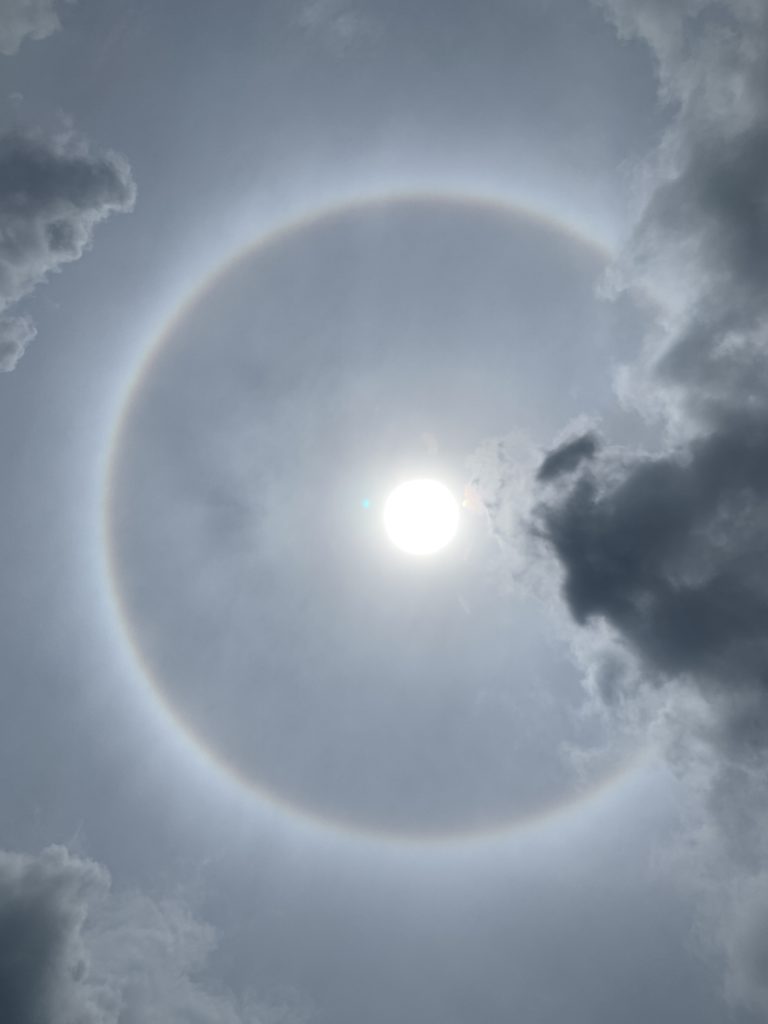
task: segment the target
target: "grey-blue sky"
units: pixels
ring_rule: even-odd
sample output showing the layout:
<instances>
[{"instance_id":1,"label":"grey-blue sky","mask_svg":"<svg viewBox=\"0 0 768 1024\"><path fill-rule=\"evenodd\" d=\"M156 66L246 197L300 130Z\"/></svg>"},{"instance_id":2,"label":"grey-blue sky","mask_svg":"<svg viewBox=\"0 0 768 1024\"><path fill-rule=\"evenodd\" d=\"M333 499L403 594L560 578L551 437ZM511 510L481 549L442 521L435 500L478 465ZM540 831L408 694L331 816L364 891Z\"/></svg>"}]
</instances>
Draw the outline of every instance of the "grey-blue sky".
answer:
<instances>
[{"instance_id":1,"label":"grey-blue sky","mask_svg":"<svg viewBox=\"0 0 768 1024\"><path fill-rule=\"evenodd\" d=\"M612 28L587 4L491 4L480 17L474 5L273 4L99 3L60 5L64 29L39 40L32 31L2 67L3 125L57 137L69 117L90 147L124 152L141 192L135 212L100 226L93 249L38 289L17 315L34 317L39 338L4 385L0 458L8 503L1 541L7 581L2 627L6 668L1 746L5 777L15 780L2 792L3 845L36 852L53 841L81 844L113 870L117 886L181 893L218 927L220 944L210 962L212 984L238 993L254 982L266 1001L303 999L316 1020L561 1020L567 1009L572 1020L723 1020L728 1012L717 993L719 983L685 946L691 909L647 863L674 830L678 811L649 780L585 822L578 837L563 825L538 846L530 839L451 859L447 851L396 852L312 833L244 802L176 740L116 647L111 608L105 607L96 533L104 448L128 374L154 327L207 268L255 233L266 209L271 215L375 184L487 187L617 238L628 221L634 183L625 163L647 150L667 117L654 101L653 62L639 41L619 44ZM562 402L563 360L548 360L537 350L529 362L530 405L556 433L576 411L594 415L607 394L612 358L630 359L638 324L625 307L605 315L624 336L611 355L577 366L584 408ZM749 950L750 923L736 915L730 950ZM478 362L496 375L506 364L483 349L484 327L478 330ZM507 430L520 429L520 402L511 397ZM594 339L574 333L574 351L593 351ZM310 396L298 405L311 420Z\"/></svg>"}]
</instances>

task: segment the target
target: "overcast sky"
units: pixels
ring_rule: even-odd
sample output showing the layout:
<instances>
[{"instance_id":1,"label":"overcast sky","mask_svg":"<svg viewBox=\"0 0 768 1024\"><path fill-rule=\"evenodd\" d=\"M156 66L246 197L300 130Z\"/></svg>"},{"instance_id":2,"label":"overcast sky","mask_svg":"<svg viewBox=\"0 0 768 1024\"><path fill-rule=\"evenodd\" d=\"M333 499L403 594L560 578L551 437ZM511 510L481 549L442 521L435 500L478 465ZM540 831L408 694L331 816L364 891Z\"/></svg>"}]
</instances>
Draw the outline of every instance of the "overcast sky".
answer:
<instances>
[{"instance_id":1,"label":"overcast sky","mask_svg":"<svg viewBox=\"0 0 768 1024\"><path fill-rule=\"evenodd\" d=\"M768 1012L768 86L768 12L762 0L489 0L415 4L393 0L0 0L0 650L0 1019L9 1024L664 1024L757 1024ZM436 477L462 502L458 537L434 556L407 556L386 536L381 509L398 482Z\"/></svg>"}]
</instances>

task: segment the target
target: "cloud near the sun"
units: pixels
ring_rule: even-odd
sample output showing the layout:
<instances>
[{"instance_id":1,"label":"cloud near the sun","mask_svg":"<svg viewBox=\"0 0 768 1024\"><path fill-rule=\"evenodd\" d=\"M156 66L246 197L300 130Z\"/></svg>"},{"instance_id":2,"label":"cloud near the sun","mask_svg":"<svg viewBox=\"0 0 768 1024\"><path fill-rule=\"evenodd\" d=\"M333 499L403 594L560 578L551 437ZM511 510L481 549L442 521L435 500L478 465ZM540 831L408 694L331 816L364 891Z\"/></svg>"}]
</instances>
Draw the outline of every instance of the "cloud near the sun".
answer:
<instances>
[{"instance_id":1,"label":"cloud near the sun","mask_svg":"<svg viewBox=\"0 0 768 1024\"><path fill-rule=\"evenodd\" d=\"M735 715L730 725L731 741L744 746L768 742L768 425L768 417L735 414L678 450L655 456L629 456L591 459L559 492L546 496L540 507L541 527L564 569L564 592L573 617L580 623L600 617L616 628L656 673L668 677L690 676L714 696L726 692ZM745 721L743 704L746 700L750 713Z\"/></svg>"},{"instance_id":2,"label":"cloud near the sun","mask_svg":"<svg viewBox=\"0 0 768 1024\"><path fill-rule=\"evenodd\" d=\"M589 672L604 700L617 701L635 693L695 695L704 710L695 716L681 697L678 727L689 731L688 765L698 742L708 751L695 768L709 839L698 867L708 896L710 933L723 961L731 999L765 1011L768 1007L768 904L753 897L765 880L761 869L768 851L764 793L768 785L768 235L768 4L753 0L596 0L625 39L640 39L650 46L670 124L660 144L636 176L643 203L634 229L609 276L606 291L633 293L650 313L646 348L620 378L624 398L664 427L667 444L657 452L621 451L592 429L574 432L547 454L539 468L536 493L526 498L532 533L557 559L568 609L576 623L611 629L617 641L609 667L602 648ZM503 536L511 517L507 500L488 505L494 528ZM505 466L499 462L494 498L504 494ZM622 671L623 652L631 652L639 670ZM732 819L737 806L749 809L736 827Z\"/></svg>"},{"instance_id":3,"label":"cloud near the sun","mask_svg":"<svg viewBox=\"0 0 768 1024\"><path fill-rule=\"evenodd\" d=\"M90 245L96 225L112 213L131 209L135 200L136 189L128 163L115 153L98 153L70 132L48 138L36 133L15 131L0 138L0 331L0 370L12 370L37 332L28 316L16 313L14 307L51 273L80 258Z\"/></svg>"},{"instance_id":4,"label":"cloud near the sun","mask_svg":"<svg viewBox=\"0 0 768 1024\"><path fill-rule=\"evenodd\" d=\"M538 472L543 489L538 523L562 565L566 600L576 620L606 619L658 677L687 677L720 702L725 720L722 742L745 748L768 747L768 395L768 33L768 6L751 0L678 2L603 0L624 34L642 36L653 48L672 118L667 134L647 168L652 183L645 206L613 273L613 287L656 296L658 307L645 352L631 371L635 396L665 396L654 408L668 414L672 443L661 453L612 452L598 457L593 433L572 439L549 454Z\"/></svg>"}]
</instances>

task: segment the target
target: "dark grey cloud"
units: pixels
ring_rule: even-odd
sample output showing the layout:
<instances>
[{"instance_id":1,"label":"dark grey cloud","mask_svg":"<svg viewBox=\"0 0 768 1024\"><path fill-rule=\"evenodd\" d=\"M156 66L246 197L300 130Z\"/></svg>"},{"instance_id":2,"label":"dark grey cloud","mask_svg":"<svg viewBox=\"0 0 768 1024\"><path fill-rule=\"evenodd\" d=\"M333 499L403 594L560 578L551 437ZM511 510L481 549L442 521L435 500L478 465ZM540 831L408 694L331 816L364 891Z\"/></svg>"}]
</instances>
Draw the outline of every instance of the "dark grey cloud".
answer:
<instances>
[{"instance_id":1,"label":"dark grey cloud","mask_svg":"<svg viewBox=\"0 0 768 1024\"><path fill-rule=\"evenodd\" d=\"M594 434L588 433L579 437L561 444L547 454L538 471L537 479L542 482L550 481L574 470L585 461L592 459L597 452L598 444L597 439Z\"/></svg>"},{"instance_id":2,"label":"dark grey cloud","mask_svg":"<svg viewBox=\"0 0 768 1024\"><path fill-rule=\"evenodd\" d=\"M707 952L722 961L727 995L758 1012L768 1009L768 966L765 959L768 907L757 897L765 883L763 868L768 850L766 791L768 765L768 418L733 409L729 418L723 413L711 430L666 453L653 456L608 449L571 478L551 483L538 508L537 534L549 543L562 566L566 603L577 623L609 623L619 646L593 648L587 669L591 688L606 704L635 717L637 704L645 700L643 683L650 683L662 705L662 738L699 811L687 836L683 875L696 874L702 919L698 935L706 937ZM702 706L690 702L690 689L701 698ZM622 649L632 652L629 663Z\"/></svg>"},{"instance_id":3,"label":"dark grey cloud","mask_svg":"<svg viewBox=\"0 0 768 1024\"><path fill-rule=\"evenodd\" d=\"M37 857L0 851L0 1003L4 1020L18 1024L140 1024L151 1020L171 1024L276 1024L301 1017L296 1007L260 1006L253 998L216 990L204 981L206 963L215 945L215 930L195 919L186 906L176 901L156 901L141 893L112 891L108 874L102 866L69 853L62 847L50 847Z\"/></svg>"},{"instance_id":4,"label":"dark grey cloud","mask_svg":"<svg viewBox=\"0 0 768 1024\"><path fill-rule=\"evenodd\" d=\"M747 685L768 698L768 655L762 633L766 598L760 574L768 547L764 529L768 438L768 382L764 363L768 338L768 295L764 286L768 262L768 50L768 8L748 0L725 4L709 0L670 3L606 0L602 3L624 35L642 37L654 51L665 98L672 104L672 121L660 148L645 170L647 199L613 277L615 286L654 296L657 313L646 356L634 370L639 389L664 394L674 431L685 430L685 440L656 456L613 453L579 469L577 477L547 496L540 509L543 531L563 565L567 603L578 622L597 617L610 621L654 670L670 676L691 674L711 691L734 691ZM549 480L548 468L568 455L568 446L551 454L540 469L539 480ZM763 742L754 721L742 724L745 743ZM592 445L587 435L573 444Z\"/></svg>"},{"instance_id":5,"label":"dark grey cloud","mask_svg":"<svg viewBox=\"0 0 768 1024\"><path fill-rule=\"evenodd\" d=\"M656 60L661 96L671 116L660 146L636 175L640 213L608 281L608 291L633 293L651 315L645 352L623 377L624 390L647 417L661 420L667 441L656 453L619 449L587 430L559 445L541 462L537 478L538 498L528 496L532 534L559 563L567 607L576 623L609 630L616 641L610 651L596 642L590 674L594 691L608 704L666 694L665 715L677 699L674 756L703 808L697 834L707 853L699 867L708 892L709 932L723 962L731 999L762 1011L768 1008L768 906L755 896L766 882L761 870L768 847L763 802L754 795L768 778L768 290L768 7L760 0L600 0L622 37L646 42ZM512 516L504 506L488 509L497 528ZM736 822L736 808L747 809Z\"/></svg>"},{"instance_id":6,"label":"dark grey cloud","mask_svg":"<svg viewBox=\"0 0 768 1024\"><path fill-rule=\"evenodd\" d=\"M5 853L0 859L0 1002L7 1016L20 1024L71 1019L98 1020L95 994L85 980L85 949L82 938L84 896L105 885L105 877L95 865L70 860L64 850L50 850L38 860Z\"/></svg>"},{"instance_id":7,"label":"dark grey cloud","mask_svg":"<svg viewBox=\"0 0 768 1024\"><path fill-rule=\"evenodd\" d=\"M135 187L129 167L123 158L113 153L96 153L82 140L70 133L47 138L32 133L12 132L0 138L0 315L26 296L51 273L80 258L91 243L95 226L113 212L131 210L135 199ZM30 320L23 316L6 316L0 322L0 370L12 370L35 332Z\"/></svg>"},{"instance_id":8,"label":"dark grey cloud","mask_svg":"<svg viewBox=\"0 0 768 1024\"><path fill-rule=\"evenodd\" d=\"M609 455L581 471L575 481L540 506L540 528L564 567L564 596L577 623L601 617L615 627L654 671L668 677L690 676L715 695L749 691L764 700L768 716L768 516L768 420L746 414L721 421L715 429L678 450L654 457ZM733 743L762 746L768 738L768 720L742 719L740 712L730 724Z\"/></svg>"},{"instance_id":9,"label":"dark grey cloud","mask_svg":"<svg viewBox=\"0 0 768 1024\"><path fill-rule=\"evenodd\" d=\"M16 53L24 39L28 38L36 40L46 38L61 28L61 23L57 10L61 5L61 0L4 0L0 16L0 54L11 55ZM76 0L65 0L71 3Z\"/></svg>"}]
</instances>

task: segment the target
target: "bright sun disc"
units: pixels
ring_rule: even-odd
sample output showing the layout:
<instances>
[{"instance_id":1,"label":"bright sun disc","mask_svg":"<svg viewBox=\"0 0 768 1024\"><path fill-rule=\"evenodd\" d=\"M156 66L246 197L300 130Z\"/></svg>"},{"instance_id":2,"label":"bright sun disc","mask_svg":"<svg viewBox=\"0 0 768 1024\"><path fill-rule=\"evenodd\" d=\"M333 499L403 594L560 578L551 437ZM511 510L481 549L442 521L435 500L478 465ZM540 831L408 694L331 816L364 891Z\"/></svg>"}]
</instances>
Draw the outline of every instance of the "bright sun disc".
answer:
<instances>
[{"instance_id":1,"label":"bright sun disc","mask_svg":"<svg viewBox=\"0 0 768 1024\"><path fill-rule=\"evenodd\" d=\"M429 555L445 547L455 537L459 523L459 505L447 487L438 481L429 479L419 479L400 484L389 496L384 507L383 518L386 531L393 543L402 550L412 555Z\"/></svg>"}]
</instances>

